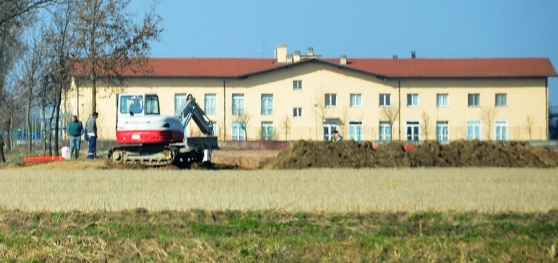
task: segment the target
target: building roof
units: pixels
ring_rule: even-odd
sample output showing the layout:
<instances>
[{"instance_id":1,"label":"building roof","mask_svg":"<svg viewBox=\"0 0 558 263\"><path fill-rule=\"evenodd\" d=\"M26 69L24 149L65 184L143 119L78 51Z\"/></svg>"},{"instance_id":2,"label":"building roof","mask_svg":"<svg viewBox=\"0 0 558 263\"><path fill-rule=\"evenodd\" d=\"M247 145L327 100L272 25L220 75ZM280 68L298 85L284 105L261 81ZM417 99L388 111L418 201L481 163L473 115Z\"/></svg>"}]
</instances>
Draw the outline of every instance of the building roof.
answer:
<instances>
[{"instance_id":1,"label":"building roof","mask_svg":"<svg viewBox=\"0 0 558 263\"><path fill-rule=\"evenodd\" d=\"M420 58L394 59L348 58L346 66L339 64L339 59L331 59L315 58L293 63L283 64L277 63L275 59L223 58L150 58L146 67L148 73L130 72L124 75L132 77L148 76L153 77L206 77L241 78L256 74L294 66L305 63L324 63L362 72L386 78L481 78L512 77L548 77L557 76L556 71L548 58L488 58L466 59L424 59Z\"/></svg>"}]
</instances>

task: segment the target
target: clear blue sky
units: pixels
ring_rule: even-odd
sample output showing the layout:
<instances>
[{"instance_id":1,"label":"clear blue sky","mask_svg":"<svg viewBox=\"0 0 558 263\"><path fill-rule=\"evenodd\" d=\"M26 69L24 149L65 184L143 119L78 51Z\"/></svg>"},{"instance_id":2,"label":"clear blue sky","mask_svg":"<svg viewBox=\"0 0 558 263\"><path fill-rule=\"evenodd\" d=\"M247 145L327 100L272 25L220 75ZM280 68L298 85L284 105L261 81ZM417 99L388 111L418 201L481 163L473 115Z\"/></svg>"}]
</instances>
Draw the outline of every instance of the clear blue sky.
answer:
<instances>
[{"instance_id":1,"label":"clear blue sky","mask_svg":"<svg viewBox=\"0 0 558 263\"><path fill-rule=\"evenodd\" d=\"M157 10L163 19L164 32L160 42L154 44L151 57L219 57L272 58L278 44L288 44L289 54L298 49L304 54L308 46L313 46L315 54L325 57L338 57L344 53L350 58L391 58L393 54L403 58L410 57L411 50L416 50L417 58L478 58L501 57L547 57L558 70L558 0L470 0L466 1L438 0L347 0L284 0L280 1L262 0L162 0ZM549 79L550 105L558 105L558 77ZM145 0L134 0L132 8L143 9Z\"/></svg>"}]
</instances>

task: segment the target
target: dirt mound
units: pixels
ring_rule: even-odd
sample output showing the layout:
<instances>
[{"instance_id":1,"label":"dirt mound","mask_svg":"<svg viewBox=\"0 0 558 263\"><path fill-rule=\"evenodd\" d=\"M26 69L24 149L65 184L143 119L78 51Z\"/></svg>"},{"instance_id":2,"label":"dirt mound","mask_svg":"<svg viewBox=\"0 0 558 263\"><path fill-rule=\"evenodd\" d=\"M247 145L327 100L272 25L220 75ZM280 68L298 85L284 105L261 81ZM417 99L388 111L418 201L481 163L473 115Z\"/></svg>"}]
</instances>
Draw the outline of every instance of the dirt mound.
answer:
<instances>
[{"instance_id":1,"label":"dirt mound","mask_svg":"<svg viewBox=\"0 0 558 263\"><path fill-rule=\"evenodd\" d=\"M397 142L378 144L368 142L360 143L352 141L345 141L336 143L330 142L296 141L291 147L280 152L278 156L262 163L262 168L273 169L337 168L411 167L540 167L549 168L558 166L558 153L548 148L530 146L526 143L510 142L460 141L445 145L434 142L425 142L419 145L415 149L409 149L409 145L402 142ZM410 148L415 147L415 145L410 145Z\"/></svg>"}]
</instances>

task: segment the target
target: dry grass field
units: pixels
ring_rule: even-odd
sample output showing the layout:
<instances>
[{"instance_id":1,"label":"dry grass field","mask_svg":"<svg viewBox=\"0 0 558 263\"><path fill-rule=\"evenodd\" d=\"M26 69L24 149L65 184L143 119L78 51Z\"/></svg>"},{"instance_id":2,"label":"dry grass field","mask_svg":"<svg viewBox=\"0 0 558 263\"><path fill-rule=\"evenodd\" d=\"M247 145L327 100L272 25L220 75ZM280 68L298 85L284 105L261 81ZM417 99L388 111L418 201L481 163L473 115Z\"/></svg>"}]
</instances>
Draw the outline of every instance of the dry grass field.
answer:
<instances>
[{"instance_id":1,"label":"dry grass field","mask_svg":"<svg viewBox=\"0 0 558 263\"><path fill-rule=\"evenodd\" d=\"M23 165L21 156L10 156L10 163L0 165L0 262L556 262L558 233L558 168L412 168L269 170L257 170L261 160L276 156L277 151L216 151L213 160L217 166L192 166L189 170L175 167L153 168L108 165L104 160L77 160Z\"/></svg>"},{"instance_id":2,"label":"dry grass field","mask_svg":"<svg viewBox=\"0 0 558 263\"><path fill-rule=\"evenodd\" d=\"M0 170L0 208L5 210L38 211L116 211L142 208L152 211L174 210L179 211L198 209L217 211L228 210L275 210L291 212L305 211L342 213L346 212L433 211L476 211L485 213L514 212L543 212L558 208L558 169L466 168L372 169L321 169L299 170L177 170L159 169L131 170L105 169L102 162L70 162L63 165L74 165L73 169L53 169L58 163Z\"/></svg>"}]
</instances>

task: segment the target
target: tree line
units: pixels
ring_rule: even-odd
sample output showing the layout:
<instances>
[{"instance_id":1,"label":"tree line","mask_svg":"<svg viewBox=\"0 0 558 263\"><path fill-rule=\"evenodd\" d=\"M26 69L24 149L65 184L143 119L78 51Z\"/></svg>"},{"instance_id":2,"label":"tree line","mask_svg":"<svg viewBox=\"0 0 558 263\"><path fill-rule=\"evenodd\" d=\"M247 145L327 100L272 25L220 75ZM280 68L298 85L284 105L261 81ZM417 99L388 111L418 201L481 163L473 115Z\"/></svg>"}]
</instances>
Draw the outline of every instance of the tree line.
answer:
<instances>
[{"instance_id":1,"label":"tree line","mask_svg":"<svg viewBox=\"0 0 558 263\"><path fill-rule=\"evenodd\" d=\"M146 61L153 42L158 41L162 32L160 25L162 18L155 12L159 0L145 0L148 7L141 14L130 8L131 0L2 0L0 4L0 161L5 163L4 148L8 151L12 150L15 127L24 127L25 134L17 134L27 137L27 149L30 154L33 150L33 131L38 130L33 125L32 113L40 112L40 122L42 126L41 142L43 155L59 155L59 143L62 114L60 110L64 92L70 89L73 78L78 78L92 88L91 112L95 112L97 107L96 100L97 80L101 79L110 86L122 86L124 81L123 73L125 69L141 67Z\"/></svg>"}]
</instances>

